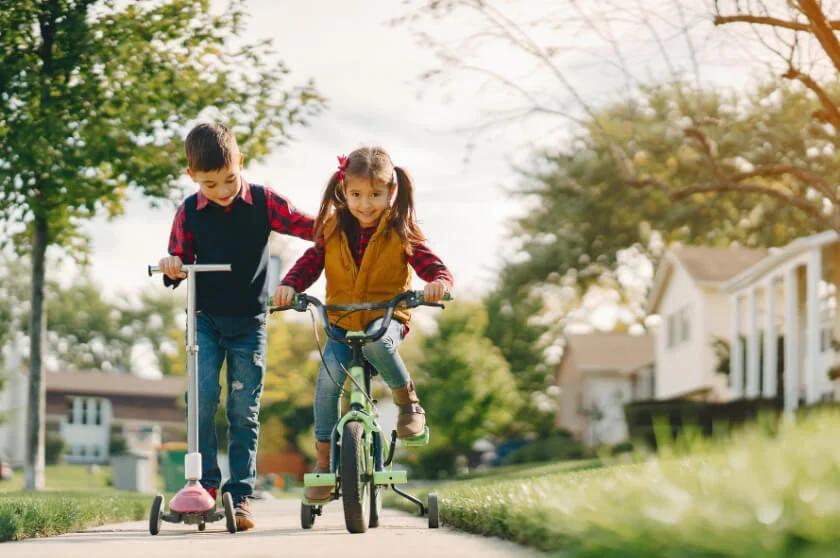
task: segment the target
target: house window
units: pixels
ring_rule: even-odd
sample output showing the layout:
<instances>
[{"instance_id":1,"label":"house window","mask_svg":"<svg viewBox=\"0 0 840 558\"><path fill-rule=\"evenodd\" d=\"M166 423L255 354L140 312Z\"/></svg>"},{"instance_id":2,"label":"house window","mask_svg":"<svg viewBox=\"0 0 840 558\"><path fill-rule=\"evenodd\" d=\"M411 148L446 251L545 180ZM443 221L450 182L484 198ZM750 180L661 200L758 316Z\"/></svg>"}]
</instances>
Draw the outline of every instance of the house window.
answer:
<instances>
[{"instance_id":1,"label":"house window","mask_svg":"<svg viewBox=\"0 0 840 558\"><path fill-rule=\"evenodd\" d=\"M67 411L66 420L69 425L74 423L74 398L67 398L66 401Z\"/></svg>"},{"instance_id":2,"label":"house window","mask_svg":"<svg viewBox=\"0 0 840 558\"><path fill-rule=\"evenodd\" d=\"M92 402L94 409L94 425L102 425L102 400L92 400Z\"/></svg>"},{"instance_id":3,"label":"house window","mask_svg":"<svg viewBox=\"0 0 840 558\"><path fill-rule=\"evenodd\" d=\"M671 348L689 340L691 331L690 318L690 307L686 306L668 315L667 320L667 347Z\"/></svg>"}]
</instances>

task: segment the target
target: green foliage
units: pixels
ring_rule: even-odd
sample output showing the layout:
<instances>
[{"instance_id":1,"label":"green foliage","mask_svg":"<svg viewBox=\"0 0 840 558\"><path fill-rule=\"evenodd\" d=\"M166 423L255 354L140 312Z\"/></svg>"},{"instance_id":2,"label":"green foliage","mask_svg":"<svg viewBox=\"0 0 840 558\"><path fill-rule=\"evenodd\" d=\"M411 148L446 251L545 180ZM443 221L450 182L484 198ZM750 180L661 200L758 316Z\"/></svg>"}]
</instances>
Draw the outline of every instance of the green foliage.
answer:
<instances>
[{"instance_id":1,"label":"green foliage","mask_svg":"<svg viewBox=\"0 0 840 558\"><path fill-rule=\"evenodd\" d=\"M257 160L288 139L288 128L301 123L322 105L312 86L292 87L285 84L288 69L274 57L270 42L243 42L245 4L234 0L223 13L214 14L205 0L173 0L151 3L120 3L108 1L16 2L4 6L0 20L0 142L0 219L29 222L36 217L48 222L50 242L80 249L78 223L103 210L113 216L121 212L128 187L161 199L177 193L176 182L186 166L181 143L186 125L209 109L237 132L243 152Z\"/></svg>"},{"instance_id":2,"label":"green foliage","mask_svg":"<svg viewBox=\"0 0 840 558\"><path fill-rule=\"evenodd\" d=\"M72 369L94 369L108 371L131 371L132 348L142 342L152 349L164 374L176 371L174 360L175 346L183 346L183 333L177 334L176 316L181 305L171 293L153 289L140 294L139 303L131 303L125 300L110 301L103 296L101 286L90 278L82 277L74 280L70 286L64 287L56 281L48 281L46 293L49 310L47 327L48 333L47 352L64 367ZM29 319L31 293L28 288L30 267L27 260L20 258L0 259L0 344L10 339L12 334L24 329Z\"/></svg>"},{"instance_id":3,"label":"green foliage","mask_svg":"<svg viewBox=\"0 0 840 558\"><path fill-rule=\"evenodd\" d=\"M109 440L109 456L116 456L125 455L128 451L128 446L126 438L123 436L112 433Z\"/></svg>"},{"instance_id":4,"label":"green foliage","mask_svg":"<svg viewBox=\"0 0 840 558\"><path fill-rule=\"evenodd\" d=\"M423 474L435 476L442 472L453 473L456 456L468 453L478 439L500 433L510 425L520 404L518 393L508 365L501 353L484 334L487 326L487 313L481 305L462 302L450 304L437 320L437 332L422 341L422 357L415 376L419 394L433 432L431 445L420 452L418 465Z\"/></svg>"},{"instance_id":5,"label":"green foliage","mask_svg":"<svg viewBox=\"0 0 840 558\"><path fill-rule=\"evenodd\" d=\"M838 177L836 154L826 148L833 142L827 130L811 121L811 113L818 108L816 101L797 87L762 86L744 96L699 90L679 84L644 89L639 96L608 106L589 119L564 149L542 153L523 174L525 180L515 194L533 200L530 211L516 222L515 237L522 243L519 258L504 267L500 282L506 292L546 282L586 288L616 268L620 251L634 246L653 259L659 257L662 245L672 242L725 246L733 242L748 246L776 246L820 229L820 225L793 207L759 194L695 194L675 204L664 191L653 187L633 187L628 184L629 167L640 180L657 180L674 190L714 180L714 170L700 149L686 139L685 129L693 126L707 136L724 171L731 172L761 165L796 163L823 177ZM764 180L763 184L784 183L785 177Z\"/></svg>"},{"instance_id":6,"label":"green foliage","mask_svg":"<svg viewBox=\"0 0 840 558\"><path fill-rule=\"evenodd\" d=\"M548 461L557 461L584 458L584 447L568 435L560 434L537 440L515 450L506 456L503 463L507 465Z\"/></svg>"},{"instance_id":7,"label":"green foliage","mask_svg":"<svg viewBox=\"0 0 840 558\"><path fill-rule=\"evenodd\" d=\"M124 494L116 495L104 495L85 493L48 493L0 493L0 542L25 539L30 537L49 536L76 531L110 522L134 520L143 519L148 514L149 496Z\"/></svg>"},{"instance_id":8,"label":"green foliage","mask_svg":"<svg viewBox=\"0 0 840 558\"><path fill-rule=\"evenodd\" d=\"M314 443L314 438L299 443L302 434L308 433L314 424L313 405L315 386L320 360L318 356L311 323L287 320L283 315L274 314L268 326L268 357L261 412L261 424L269 426L270 436L260 437L261 451L278 451L304 444L300 449L306 452Z\"/></svg>"},{"instance_id":9,"label":"green foliage","mask_svg":"<svg viewBox=\"0 0 840 558\"><path fill-rule=\"evenodd\" d=\"M65 452L66 445L62 436L55 432L48 432L45 436L45 463L49 465L56 465L61 461Z\"/></svg>"},{"instance_id":10,"label":"green foliage","mask_svg":"<svg viewBox=\"0 0 840 558\"><path fill-rule=\"evenodd\" d=\"M784 422L777 429L751 428L725 443L695 441L680 459L661 456L639 464L613 466L589 471L553 472L544 467L514 471L514 476L489 477L425 488L422 493L435 489L441 499L441 516L445 524L466 531L513 540L565 558L675 556L698 557L757 556L775 558L835 556L840 539L835 525L840 521L840 508L832 504L835 488L840 482L840 466L833 441L840 426L840 413L819 412L796 423Z\"/></svg>"}]
</instances>

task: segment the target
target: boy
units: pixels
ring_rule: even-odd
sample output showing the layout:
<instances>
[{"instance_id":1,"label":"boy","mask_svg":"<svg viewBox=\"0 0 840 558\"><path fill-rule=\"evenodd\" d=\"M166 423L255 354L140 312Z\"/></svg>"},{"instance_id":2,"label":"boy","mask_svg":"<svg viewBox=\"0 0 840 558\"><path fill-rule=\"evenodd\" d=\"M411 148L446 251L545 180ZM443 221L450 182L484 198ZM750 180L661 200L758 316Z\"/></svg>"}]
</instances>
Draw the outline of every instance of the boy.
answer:
<instances>
[{"instance_id":1,"label":"boy","mask_svg":"<svg viewBox=\"0 0 840 558\"><path fill-rule=\"evenodd\" d=\"M227 360L227 406L230 476L222 490L232 494L238 530L254 528L253 516L248 503L255 484L259 423L259 400L263 386L266 347L264 290L267 277L268 239L271 230L311 240L314 219L299 212L285 199L266 187L249 184L241 175L244 158L231 131L221 124L205 123L194 126L185 140L188 174L200 190L185 199L176 212L169 243L169 256L159 261L165 285L176 287L185 276L181 269L183 263L231 263L232 272L196 274L197 304L196 334L199 351L199 450L202 455L202 484L215 500L221 480L221 473L217 463L217 440L214 419L220 396L220 371L223 361Z\"/></svg>"}]
</instances>

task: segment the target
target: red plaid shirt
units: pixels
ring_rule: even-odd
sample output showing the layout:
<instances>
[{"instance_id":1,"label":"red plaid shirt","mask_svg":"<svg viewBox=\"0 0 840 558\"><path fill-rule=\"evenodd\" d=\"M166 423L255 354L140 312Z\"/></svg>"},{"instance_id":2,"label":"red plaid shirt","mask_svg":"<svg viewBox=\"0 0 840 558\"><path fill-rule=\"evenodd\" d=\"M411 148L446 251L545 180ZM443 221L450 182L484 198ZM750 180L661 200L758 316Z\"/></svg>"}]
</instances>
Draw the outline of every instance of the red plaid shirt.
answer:
<instances>
[{"instance_id":1,"label":"red plaid shirt","mask_svg":"<svg viewBox=\"0 0 840 558\"><path fill-rule=\"evenodd\" d=\"M325 255L325 248L323 242L319 241L304 253L281 281L283 285L291 286L298 292L303 292L316 281L324 269ZM413 253L406 259L420 278L427 282L439 280L444 283L447 289L451 289L453 282L451 273L438 256L432 252L426 243L413 244ZM358 242L350 246L356 263L359 267L370 239L377 227L360 228Z\"/></svg>"},{"instance_id":2,"label":"red plaid shirt","mask_svg":"<svg viewBox=\"0 0 840 558\"><path fill-rule=\"evenodd\" d=\"M307 240L311 240L313 236L313 218L296 210L294 206L284 197L276 193L269 187L264 187L270 229L279 233L298 237ZM175 215L171 231L168 250L171 255L180 257L184 264L194 263L196 254L193 232L186 226L186 212L184 202L178 208ZM241 188L233 202L224 208L226 212L231 212L235 203L244 203L252 205L253 201L250 186L243 178ZM197 194L196 209L200 211L212 203L199 190ZM163 276L167 285L180 282L167 281L168 277Z\"/></svg>"}]
</instances>

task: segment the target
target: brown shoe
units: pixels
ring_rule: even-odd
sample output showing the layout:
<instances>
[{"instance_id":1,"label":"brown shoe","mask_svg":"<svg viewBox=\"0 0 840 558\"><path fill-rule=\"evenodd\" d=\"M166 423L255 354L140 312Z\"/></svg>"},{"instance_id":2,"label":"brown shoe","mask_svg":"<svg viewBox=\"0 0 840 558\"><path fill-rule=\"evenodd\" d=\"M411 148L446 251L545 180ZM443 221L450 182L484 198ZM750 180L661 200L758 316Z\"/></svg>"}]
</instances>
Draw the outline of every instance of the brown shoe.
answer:
<instances>
[{"instance_id":1,"label":"brown shoe","mask_svg":"<svg viewBox=\"0 0 840 558\"><path fill-rule=\"evenodd\" d=\"M236 526L238 531L245 531L254 528L255 524L252 513L250 509L249 503L247 498L243 498L234 504Z\"/></svg>"},{"instance_id":2,"label":"brown shoe","mask_svg":"<svg viewBox=\"0 0 840 558\"><path fill-rule=\"evenodd\" d=\"M331 473L330 462L330 458L331 442L316 441L316 464L312 472L315 473ZM304 493L305 498L309 501L314 502L326 502L331 499L333 488L332 486L318 486L314 487L306 487Z\"/></svg>"},{"instance_id":3,"label":"brown shoe","mask_svg":"<svg viewBox=\"0 0 840 558\"><path fill-rule=\"evenodd\" d=\"M421 406L415 390L414 384L410 381L409 383L403 386L392 390L393 398L395 404L399 410L397 421L397 434L399 438L410 438L423 434L425 427L425 411Z\"/></svg>"}]
</instances>

